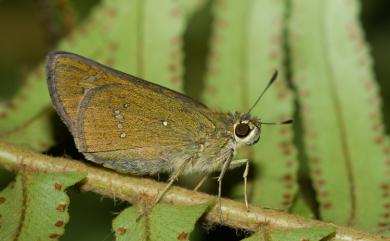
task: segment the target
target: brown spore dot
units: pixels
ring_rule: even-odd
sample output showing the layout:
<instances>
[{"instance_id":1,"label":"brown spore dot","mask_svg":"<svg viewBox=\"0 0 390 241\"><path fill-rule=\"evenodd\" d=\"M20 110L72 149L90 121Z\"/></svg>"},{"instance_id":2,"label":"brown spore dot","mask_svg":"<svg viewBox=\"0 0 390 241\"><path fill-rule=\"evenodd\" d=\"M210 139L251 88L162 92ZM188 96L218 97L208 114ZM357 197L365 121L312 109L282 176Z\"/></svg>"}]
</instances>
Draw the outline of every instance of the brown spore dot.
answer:
<instances>
[{"instance_id":1,"label":"brown spore dot","mask_svg":"<svg viewBox=\"0 0 390 241\"><path fill-rule=\"evenodd\" d=\"M211 42L215 43L219 43L222 42L223 38L224 39L222 35L223 34L218 33L214 33L212 37L211 38Z\"/></svg>"},{"instance_id":2,"label":"brown spore dot","mask_svg":"<svg viewBox=\"0 0 390 241\"><path fill-rule=\"evenodd\" d=\"M17 98L17 99L21 101L25 101L27 98L26 94L22 93L18 95Z\"/></svg>"},{"instance_id":3,"label":"brown spore dot","mask_svg":"<svg viewBox=\"0 0 390 241\"><path fill-rule=\"evenodd\" d=\"M80 30L78 32L81 36L85 36L87 33L87 29L85 25L81 25L78 30Z\"/></svg>"},{"instance_id":4,"label":"brown spore dot","mask_svg":"<svg viewBox=\"0 0 390 241\"><path fill-rule=\"evenodd\" d=\"M56 208L56 210L60 212L64 212L66 208L66 204L59 204Z\"/></svg>"},{"instance_id":5,"label":"brown spore dot","mask_svg":"<svg viewBox=\"0 0 390 241\"><path fill-rule=\"evenodd\" d=\"M275 60L279 58L279 52L275 50L274 50L270 52L268 58L271 60Z\"/></svg>"},{"instance_id":6,"label":"brown spore dot","mask_svg":"<svg viewBox=\"0 0 390 241\"><path fill-rule=\"evenodd\" d=\"M385 163L386 163L386 165L390 166L390 159L387 159Z\"/></svg>"},{"instance_id":7,"label":"brown spore dot","mask_svg":"<svg viewBox=\"0 0 390 241\"><path fill-rule=\"evenodd\" d=\"M179 51L177 50L175 50L170 53L172 59L178 59L178 58L180 55Z\"/></svg>"},{"instance_id":8,"label":"brown spore dot","mask_svg":"<svg viewBox=\"0 0 390 241\"><path fill-rule=\"evenodd\" d=\"M189 233L187 232L181 232L177 237L178 240L186 240L188 237Z\"/></svg>"},{"instance_id":9,"label":"brown spore dot","mask_svg":"<svg viewBox=\"0 0 390 241\"><path fill-rule=\"evenodd\" d=\"M328 192L326 191L323 191L319 192L319 195L322 197L324 197L328 195Z\"/></svg>"},{"instance_id":10,"label":"brown spore dot","mask_svg":"<svg viewBox=\"0 0 390 241\"><path fill-rule=\"evenodd\" d=\"M364 83L364 87L369 91L373 89L373 85L372 81L367 81Z\"/></svg>"},{"instance_id":11,"label":"brown spore dot","mask_svg":"<svg viewBox=\"0 0 390 241\"><path fill-rule=\"evenodd\" d=\"M60 236L57 234L50 234L49 238L52 239L56 239Z\"/></svg>"},{"instance_id":12,"label":"brown spore dot","mask_svg":"<svg viewBox=\"0 0 390 241\"><path fill-rule=\"evenodd\" d=\"M211 76L215 76L219 74L219 69L216 67L211 65L211 66L208 71L208 74Z\"/></svg>"},{"instance_id":13,"label":"brown spore dot","mask_svg":"<svg viewBox=\"0 0 390 241\"><path fill-rule=\"evenodd\" d=\"M291 193L284 193L283 195L283 199L285 199L289 200L291 197Z\"/></svg>"},{"instance_id":14,"label":"brown spore dot","mask_svg":"<svg viewBox=\"0 0 390 241\"><path fill-rule=\"evenodd\" d=\"M310 92L307 90L301 90L299 94L301 95L299 96L305 97L309 97L310 96Z\"/></svg>"},{"instance_id":15,"label":"brown spore dot","mask_svg":"<svg viewBox=\"0 0 390 241\"><path fill-rule=\"evenodd\" d=\"M61 184L56 182L54 185L55 190L57 191L61 191L62 187L62 185Z\"/></svg>"},{"instance_id":16,"label":"brown spore dot","mask_svg":"<svg viewBox=\"0 0 390 241\"><path fill-rule=\"evenodd\" d=\"M171 39L171 44L176 45L180 43L181 39L179 36L173 36Z\"/></svg>"},{"instance_id":17,"label":"brown spore dot","mask_svg":"<svg viewBox=\"0 0 390 241\"><path fill-rule=\"evenodd\" d=\"M281 141L279 144L282 149L289 148L290 143L287 141Z\"/></svg>"},{"instance_id":18,"label":"brown spore dot","mask_svg":"<svg viewBox=\"0 0 390 241\"><path fill-rule=\"evenodd\" d=\"M178 7L176 7L172 9L171 12L171 16L174 17L179 17L182 13L180 8Z\"/></svg>"},{"instance_id":19,"label":"brown spore dot","mask_svg":"<svg viewBox=\"0 0 390 241\"><path fill-rule=\"evenodd\" d=\"M115 62L113 58L108 58L105 62L105 64L109 66L113 66Z\"/></svg>"},{"instance_id":20,"label":"brown spore dot","mask_svg":"<svg viewBox=\"0 0 390 241\"><path fill-rule=\"evenodd\" d=\"M291 167L294 163L295 162L291 160L287 160L286 162L286 166L289 167Z\"/></svg>"},{"instance_id":21,"label":"brown spore dot","mask_svg":"<svg viewBox=\"0 0 390 241\"><path fill-rule=\"evenodd\" d=\"M321 175L322 171L321 173L321 169L315 169L314 168L313 173L317 175Z\"/></svg>"},{"instance_id":22,"label":"brown spore dot","mask_svg":"<svg viewBox=\"0 0 390 241\"><path fill-rule=\"evenodd\" d=\"M208 56L209 59L215 61L219 59L220 57L219 53L218 53L215 51L210 51L209 55Z\"/></svg>"},{"instance_id":23,"label":"brown spore dot","mask_svg":"<svg viewBox=\"0 0 390 241\"><path fill-rule=\"evenodd\" d=\"M388 219L390 218L390 213L384 213L383 216L383 218Z\"/></svg>"},{"instance_id":24,"label":"brown spore dot","mask_svg":"<svg viewBox=\"0 0 390 241\"><path fill-rule=\"evenodd\" d=\"M291 153L292 155L292 151L291 148L287 147L289 148L285 148L282 150L284 155L289 156Z\"/></svg>"},{"instance_id":25,"label":"brown spore dot","mask_svg":"<svg viewBox=\"0 0 390 241\"><path fill-rule=\"evenodd\" d=\"M325 184L325 180L321 179L320 179L316 181L316 184L319 186L323 186Z\"/></svg>"},{"instance_id":26,"label":"brown spore dot","mask_svg":"<svg viewBox=\"0 0 390 241\"><path fill-rule=\"evenodd\" d=\"M41 143L39 144L40 148L41 148L45 150L49 149L49 145L46 143Z\"/></svg>"},{"instance_id":27,"label":"brown spore dot","mask_svg":"<svg viewBox=\"0 0 390 241\"><path fill-rule=\"evenodd\" d=\"M332 204L330 202L326 202L322 204L322 208L324 209L328 209L332 207Z\"/></svg>"},{"instance_id":28,"label":"brown spore dot","mask_svg":"<svg viewBox=\"0 0 390 241\"><path fill-rule=\"evenodd\" d=\"M379 144L383 143L383 136L378 136L374 138L374 142L377 144Z\"/></svg>"},{"instance_id":29,"label":"brown spore dot","mask_svg":"<svg viewBox=\"0 0 390 241\"><path fill-rule=\"evenodd\" d=\"M312 157L311 159L310 157L310 162L314 164L315 164L319 163L320 159L317 157Z\"/></svg>"},{"instance_id":30,"label":"brown spore dot","mask_svg":"<svg viewBox=\"0 0 390 241\"><path fill-rule=\"evenodd\" d=\"M222 28L226 28L230 25L229 24L225 19L219 19L217 22L218 27Z\"/></svg>"},{"instance_id":31,"label":"brown spore dot","mask_svg":"<svg viewBox=\"0 0 390 241\"><path fill-rule=\"evenodd\" d=\"M117 50L119 45L118 44L117 42L110 42L109 45L109 49L112 51L116 51Z\"/></svg>"},{"instance_id":32,"label":"brown spore dot","mask_svg":"<svg viewBox=\"0 0 390 241\"><path fill-rule=\"evenodd\" d=\"M376 123L372 125L372 130L378 132L376 131L380 131L382 128L382 127L380 123Z\"/></svg>"},{"instance_id":33,"label":"brown spore dot","mask_svg":"<svg viewBox=\"0 0 390 241\"><path fill-rule=\"evenodd\" d=\"M281 43L282 38L280 34L274 34L270 37L270 41L273 43L277 44Z\"/></svg>"},{"instance_id":34,"label":"brown spore dot","mask_svg":"<svg viewBox=\"0 0 390 241\"><path fill-rule=\"evenodd\" d=\"M385 228L389 225L386 223L379 223L378 226L380 228Z\"/></svg>"},{"instance_id":35,"label":"brown spore dot","mask_svg":"<svg viewBox=\"0 0 390 241\"><path fill-rule=\"evenodd\" d=\"M169 69L173 72L175 72L178 68L179 67L175 64L173 63L169 65Z\"/></svg>"},{"instance_id":36,"label":"brown spore dot","mask_svg":"<svg viewBox=\"0 0 390 241\"><path fill-rule=\"evenodd\" d=\"M309 150L313 152L317 151L317 146L313 144L311 144L308 148Z\"/></svg>"},{"instance_id":37,"label":"brown spore dot","mask_svg":"<svg viewBox=\"0 0 390 241\"><path fill-rule=\"evenodd\" d=\"M6 198L4 197L0 197L0 204L3 204L6 200Z\"/></svg>"},{"instance_id":38,"label":"brown spore dot","mask_svg":"<svg viewBox=\"0 0 390 241\"><path fill-rule=\"evenodd\" d=\"M315 131L311 130L309 130L307 134L309 138L314 139L317 137L317 133Z\"/></svg>"},{"instance_id":39,"label":"brown spore dot","mask_svg":"<svg viewBox=\"0 0 390 241\"><path fill-rule=\"evenodd\" d=\"M17 108L15 103L14 102L10 102L8 105L8 108L12 110L16 110Z\"/></svg>"},{"instance_id":40,"label":"brown spore dot","mask_svg":"<svg viewBox=\"0 0 390 241\"><path fill-rule=\"evenodd\" d=\"M381 184L381 189L386 190L390 189L390 185L386 183L382 183L384 184Z\"/></svg>"},{"instance_id":41,"label":"brown spore dot","mask_svg":"<svg viewBox=\"0 0 390 241\"><path fill-rule=\"evenodd\" d=\"M174 76L171 78L171 82L175 84L180 83L181 82L181 78L178 76Z\"/></svg>"},{"instance_id":42,"label":"brown spore dot","mask_svg":"<svg viewBox=\"0 0 390 241\"><path fill-rule=\"evenodd\" d=\"M62 227L64 225L64 221L60 220L56 222L55 225L57 227Z\"/></svg>"},{"instance_id":43,"label":"brown spore dot","mask_svg":"<svg viewBox=\"0 0 390 241\"><path fill-rule=\"evenodd\" d=\"M291 204L289 200L285 200L282 202L282 206L287 207Z\"/></svg>"},{"instance_id":44,"label":"brown spore dot","mask_svg":"<svg viewBox=\"0 0 390 241\"><path fill-rule=\"evenodd\" d=\"M211 85L209 85L206 89L206 90L208 94L212 95L216 94L217 90L217 88L215 86Z\"/></svg>"},{"instance_id":45,"label":"brown spore dot","mask_svg":"<svg viewBox=\"0 0 390 241\"><path fill-rule=\"evenodd\" d=\"M283 135L288 134L289 130L289 128L287 127L281 127L279 131L281 132L279 133Z\"/></svg>"},{"instance_id":46,"label":"brown spore dot","mask_svg":"<svg viewBox=\"0 0 390 241\"><path fill-rule=\"evenodd\" d=\"M285 91L279 91L277 95L279 99L283 99L287 96L287 92Z\"/></svg>"},{"instance_id":47,"label":"brown spore dot","mask_svg":"<svg viewBox=\"0 0 390 241\"><path fill-rule=\"evenodd\" d=\"M365 58L362 58L358 59L357 63L359 66L363 66L367 65L367 62Z\"/></svg>"},{"instance_id":48,"label":"brown spore dot","mask_svg":"<svg viewBox=\"0 0 390 241\"><path fill-rule=\"evenodd\" d=\"M378 102L378 97L374 95L368 98L368 102L373 105L377 104Z\"/></svg>"},{"instance_id":49,"label":"brown spore dot","mask_svg":"<svg viewBox=\"0 0 390 241\"><path fill-rule=\"evenodd\" d=\"M286 174L281 178L285 181L288 182L292 181L293 177L291 174Z\"/></svg>"},{"instance_id":50,"label":"brown spore dot","mask_svg":"<svg viewBox=\"0 0 390 241\"><path fill-rule=\"evenodd\" d=\"M390 203L388 203L384 205L385 210L386 209L389 209L390 211Z\"/></svg>"},{"instance_id":51,"label":"brown spore dot","mask_svg":"<svg viewBox=\"0 0 390 241\"><path fill-rule=\"evenodd\" d=\"M109 8L107 11L108 16L113 17L117 14L115 13L117 13L115 8Z\"/></svg>"},{"instance_id":52,"label":"brown spore dot","mask_svg":"<svg viewBox=\"0 0 390 241\"><path fill-rule=\"evenodd\" d=\"M117 234L120 235L124 235L126 233L127 229L123 227L119 227L116 231Z\"/></svg>"}]
</instances>

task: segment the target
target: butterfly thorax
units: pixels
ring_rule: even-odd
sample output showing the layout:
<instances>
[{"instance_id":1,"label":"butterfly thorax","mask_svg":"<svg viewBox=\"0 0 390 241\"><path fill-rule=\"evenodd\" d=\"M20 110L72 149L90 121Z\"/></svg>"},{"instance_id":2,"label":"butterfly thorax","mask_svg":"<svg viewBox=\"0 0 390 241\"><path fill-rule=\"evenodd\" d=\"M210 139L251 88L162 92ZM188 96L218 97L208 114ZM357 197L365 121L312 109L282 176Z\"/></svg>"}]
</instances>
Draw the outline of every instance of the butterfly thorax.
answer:
<instances>
[{"instance_id":1,"label":"butterfly thorax","mask_svg":"<svg viewBox=\"0 0 390 241\"><path fill-rule=\"evenodd\" d=\"M261 121L257 118L253 118L248 114L236 112L235 114L217 113L213 115L220 118L215 118L215 130L212 132L200 134L195 142L198 146L198 152L191 165L185 172L187 173L194 172L210 172L220 170L224 162L228 159L234 157L238 148L244 145L252 145L258 142L260 134Z\"/></svg>"}]
</instances>

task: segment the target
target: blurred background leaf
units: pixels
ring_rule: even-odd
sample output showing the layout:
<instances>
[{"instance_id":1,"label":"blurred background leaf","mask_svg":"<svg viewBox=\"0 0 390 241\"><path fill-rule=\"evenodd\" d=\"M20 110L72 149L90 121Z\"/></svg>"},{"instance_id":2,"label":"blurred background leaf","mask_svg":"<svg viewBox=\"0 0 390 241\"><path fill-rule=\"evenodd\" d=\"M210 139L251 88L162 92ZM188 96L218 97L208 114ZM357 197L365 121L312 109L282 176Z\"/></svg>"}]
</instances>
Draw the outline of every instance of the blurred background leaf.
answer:
<instances>
[{"instance_id":1,"label":"blurred background leaf","mask_svg":"<svg viewBox=\"0 0 390 241\"><path fill-rule=\"evenodd\" d=\"M381 101L372 68L372 59L357 18L359 13L360 5L355 1L315 1L293 0L289 33L293 79L299 95L300 110L303 120L305 147L309 162L310 171L319 204L321 219L345 225L354 226L375 232L383 231L389 228L386 205L390 202L390 177L389 173L390 169L386 163L389 159L390 147L388 138L385 134L381 111Z\"/></svg>"},{"instance_id":2,"label":"blurred background leaf","mask_svg":"<svg viewBox=\"0 0 390 241\"><path fill-rule=\"evenodd\" d=\"M287 6L284 1L265 0L245 1L226 0L216 2L213 8L214 18L213 32L211 36L211 46L208 61L208 66L203 95L204 102L211 107L225 111L237 111L245 113L254 103L277 69L279 73L278 78L259 103L253 110L251 115L258 117L265 122L285 120L293 117L294 105L291 92L287 87L285 79L283 40L285 21L285 13ZM284 126L272 126L262 125L260 144L248 148L247 154L240 154L238 158L246 158L250 160L250 179L249 186L250 202L265 207L287 210L293 201L297 187L297 161L296 150L292 142L292 125ZM235 184L242 183L234 177L241 177L245 168L240 168L232 172L227 173L227 179L233 179ZM234 185L233 195L243 198L243 185Z\"/></svg>"}]
</instances>

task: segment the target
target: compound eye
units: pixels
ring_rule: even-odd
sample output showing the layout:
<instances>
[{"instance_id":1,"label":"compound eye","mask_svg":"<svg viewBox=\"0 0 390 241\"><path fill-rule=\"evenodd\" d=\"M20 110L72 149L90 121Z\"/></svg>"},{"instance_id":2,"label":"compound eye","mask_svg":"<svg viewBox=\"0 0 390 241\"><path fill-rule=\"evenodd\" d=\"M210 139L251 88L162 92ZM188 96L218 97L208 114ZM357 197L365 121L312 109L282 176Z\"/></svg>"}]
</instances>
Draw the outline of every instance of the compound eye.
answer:
<instances>
[{"instance_id":1,"label":"compound eye","mask_svg":"<svg viewBox=\"0 0 390 241\"><path fill-rule=\"evenodd\" d=\"M241 124L237 124L235 128L235 135L240 138L244 138L248 136L251 131L251 130L248 124L244 123L239 123Z\"/></svg>"}]
</instances>

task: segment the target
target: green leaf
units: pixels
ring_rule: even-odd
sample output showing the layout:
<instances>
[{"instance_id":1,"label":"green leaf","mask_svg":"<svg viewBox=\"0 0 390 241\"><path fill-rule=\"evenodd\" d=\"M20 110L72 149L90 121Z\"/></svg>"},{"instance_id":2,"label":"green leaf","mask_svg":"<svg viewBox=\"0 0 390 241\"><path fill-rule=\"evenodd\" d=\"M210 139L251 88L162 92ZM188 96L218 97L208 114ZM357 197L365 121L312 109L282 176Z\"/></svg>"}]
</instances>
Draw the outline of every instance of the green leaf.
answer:
<instances>
[{"instance_id":1,"label":"green leaf","mask_svg":"<svg viewBox=\"0 0 390 241\"><path fill-rule=\"evenodd\" d=\"M309 241L319 241L330 236L334 234L335 229L331 227L313 227L309 228L304 228L284 230L265 231L256 233L250 237L243 240L244 241L303 241L301 240Z\"/></svg>"},{"instance_id":2,"label":"green leaf","mask_svg":"<svg viewBox=\"0 0 390 241\"><path fill-rule=\"evenodd\" d=\"M29 146L31 148L38 151L45 151L51 146L55 144L55 137L53 131L55 127L53 120L55 120L55 116L56 114L54 110L46 108L37 115L27 122L22 126L16 128L9 132L0 133L0 138L5 141L16 144Z\"/></svg>"},{"instance_id":3,"label":"green leaf","mask_svg":"<svg viewBox=\"0 0 390 241\"><path fill-rule=\"evenodd\" d=\"M83 179L85 175L81 173L71 172L72 173L38 174L26 174L22 173L17 176L15 182L11 184L0 193L0 240L5 241L9 241L56 240L64 233L64 225L69 221L68 211L69 199L63 190Z\"/></svg>"},{"instance_id":4,"label":"green leaf","mask_svg":"<svg viewBox=\"0 0 390 241\"><path fill-rule=\"evenodd\" d=\"M208 202L202 204L190 206L176 206L164 204L159 204L154 207L151 212L142 217L137 223L136 219L139 217L140 213L137 207L133 206L124 210L113 220L113 231L114 229L118 241L137 241L148 240L152 241L169 240L188 240L196 222L199 218L212 203Z\"/></svg>"},{"instance_id":5,"label":"green leaf","mask_svg":"<svg viewBox=\"0 0 390 241\"><path fill-rule=\"evenodd\" d=\"M19 91L7 105L0 112L0 139L14 143L28 146L39 151L45 151L54 141L52 126L51 121L49 107L50 100L47 89L43 65L39 65L41 66L29 76Z\"/></svg>"},{"instance_id":6,"label":"green leaf","mask_svg":"<svg viewBox=\"0 0 390 241\"><path fill-rule=\"evenodd\" d=\"M216 2L214 8L214 31L212 35L212 39L204 97L205 103L213 107L219 107L226 111L237 111L246 112L258 97L269 81L275 70L280 70L278 79L251 114L260 117L265 121L269 122L293 118L293 101L291 93L284 81L284 74L283 63L284 59L283 48L283 31L284 15L286 7L284 1L265 0L243 1L227 0ZM297 159L296 150L292 142L292 126L275 126L263 125L260 143L251 148L250 153L244 156L250 160L250 172L255 174L249 185L251 197L251 202L262 206L281 209L287 209L292 203L297 187L296 179L297 169ZM234 196L243 196L243 189L241 185L234 190Z\"/></svg>"},{"instance_id":7,"label":"green leaf","mask_svg":"<svg viewBox=\"0 0 390 241\"><path fill-rule=\"evenodd\" d=\"M388 230L390 226L388 217L390 202L389 138L385 134L382 121L381 104L378 87L372 69L372 60L358 18L360 8L358 1L320 0L293 0L289 33L289 44L291 52L293 80L298 90L304 129L305 147L309 160L311 175L320 205L320 212L322 219L346 225L351 225L372 231Z\"/></svg>"},{"instance_id":8,"label":"green leaf","mask_svg":"<svg viewBox=\"0 0 390 241\"><path fill-rule=\"evenodd\" d=\"M181 88L182 70L182 35L189 15L203 4L204 0L193 0L167 1L158 5L154 1L135 0L105 0L92 11L91 16L57 46L58 50L73 52L88 57L122 71L132 74L177 90ZM37 136L32 129L43 126L51 126L49 119L44 117L51 103L47 89L44 62L32 73L8 106L6 110L0 113L0 138L32 147L38 150L42 150L43 143L48 147L53 143L51 127ZM38 124L32 124L36 119L40 119ZM11 139L8 133L14 133Z\"/></svg>"}]
</instances>

